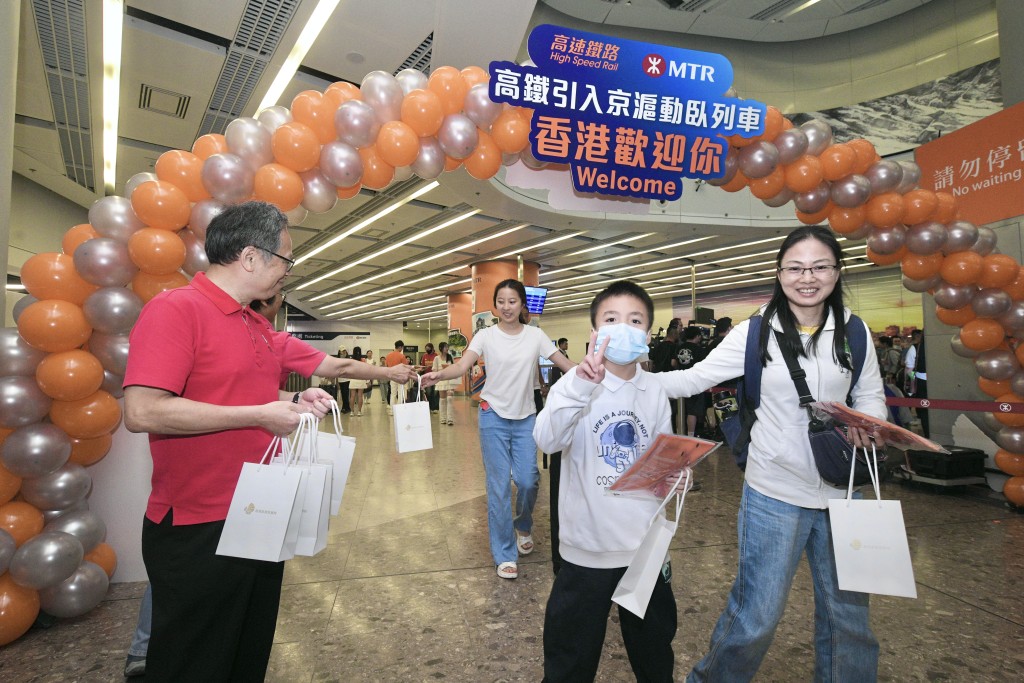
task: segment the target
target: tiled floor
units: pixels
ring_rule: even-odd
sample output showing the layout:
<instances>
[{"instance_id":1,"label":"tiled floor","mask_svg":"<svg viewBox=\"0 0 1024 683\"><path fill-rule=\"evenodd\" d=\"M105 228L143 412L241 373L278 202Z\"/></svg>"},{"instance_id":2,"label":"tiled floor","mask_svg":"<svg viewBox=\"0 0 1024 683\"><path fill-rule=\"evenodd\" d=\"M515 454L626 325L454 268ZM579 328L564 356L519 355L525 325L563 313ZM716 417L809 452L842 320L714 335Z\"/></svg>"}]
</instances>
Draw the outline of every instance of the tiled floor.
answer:
<instances>
[{"instance_id":1,"label":"tiled floor","mask_svg":"<svg viewBox=\"0 0 1024 683\"><path fill-rule=\"evenodd\" d=\"M541 677L543 611L552 580L549 550L547 476L542 470L542 493L537 506L537 551L521 561L518 581L497 579L488 553L482 467L473 410L467 400L458 401L456 427L434 424L434 450L402 455L394 454L385 410L376 394L361 418L344 416L345 430L360 440L340 516L333 521L329 547L318 556L288 562L281 611L268 680L281 682L422 681L538 681ZM919 592L917 600L873 597L872 624L881 644L880 681L1021 681L1024 656L1024 517L977 495L964 495L890 482L884 495L902 500ZM685 518L671 550L680 627L675 643L679 681L704 651L734 575L736 560L735 515L742 478L726 453L701 465L698 474L705 488L688 496ZM83 618L61 621L49 630L35 630L0 651L0 680L21 683L32 681L119 681L144 584L115 584L105 602ZM785 615L757 681L812 681L812 593L806 565L799 571ZM633 681L613 616L598 681Z\"/></svg>"}]
</instances>

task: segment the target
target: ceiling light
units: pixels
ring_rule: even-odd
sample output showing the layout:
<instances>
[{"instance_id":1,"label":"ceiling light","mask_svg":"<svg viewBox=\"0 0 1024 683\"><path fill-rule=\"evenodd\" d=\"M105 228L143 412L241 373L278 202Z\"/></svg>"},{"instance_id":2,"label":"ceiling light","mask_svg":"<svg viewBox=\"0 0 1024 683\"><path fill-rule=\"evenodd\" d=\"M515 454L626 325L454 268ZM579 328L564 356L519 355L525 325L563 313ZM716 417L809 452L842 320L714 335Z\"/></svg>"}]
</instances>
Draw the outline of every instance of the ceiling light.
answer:
<instances>
[{"instance_id":1,"label":"ceiling light","mask_svg":"<svg viewBox=\"0 0 1024 683\"><path fill-rule=\"evenodd\" d=\"M104 0L102 16L103 33L102 37L103 55L103 134L102 138L103 160L103 181L105 194L115 193L118 138L118 130L120 75L124 5L123 0Z\"/></svg>"},{"instance_id":2,"label":"ceiling light","mask_svg":"<svg viewBox=\"0 0 1024 683\"><path fill-rule=\"evenodd\" d=\"M657 251L662 251L714 238L716 236L707 236L683 241L666 245L662 245L642 250L631 251L625 254L597 259L590 262L586 262L572 266L551 270L541 275L548 276L563 272L575 271L588 266L597 265L604 265L611 261L620 260L624 258L633 258L640 255ZM674 257L665 260L672 260L679 257Z\"/></svg>"},{"instance_id":3,"label":"ceiling light","mask_svg":"<svg viewBox=\"0 0 1024 683\"><path fill-rule=\"evenodd\" d=\"M325 26L338 4L340 0L320 0L307 21L284 63L271 84L256 111L260 111L276 104L293 77L305 56Z\"/></svg>"},{"instance_id":4,"label":"ceiling light","mask_svg":"<svg viewBox=\"0 0 1024 683\"><path fill-rule=\"evenodd\" d=\"M609 242L603 242L596 246L570 253L568 256L576 256L598 250L600 250L634 241L654 235L656 233L643 233L618 240Z\"/></svg>"},{"instance_id":5,"label":"ceiling light","mask_svg":"<svg viewBox=\"0 0 1024 683\"><path fill-rule=\"evenodd\" d=\"M523 245L514 250L491 258L498 259L505 258L523 253L525 251L529 251L562 241L576 237L585 233L585 231L570 233L536 244L530 245Z\"/></svg>"}]
</instances>

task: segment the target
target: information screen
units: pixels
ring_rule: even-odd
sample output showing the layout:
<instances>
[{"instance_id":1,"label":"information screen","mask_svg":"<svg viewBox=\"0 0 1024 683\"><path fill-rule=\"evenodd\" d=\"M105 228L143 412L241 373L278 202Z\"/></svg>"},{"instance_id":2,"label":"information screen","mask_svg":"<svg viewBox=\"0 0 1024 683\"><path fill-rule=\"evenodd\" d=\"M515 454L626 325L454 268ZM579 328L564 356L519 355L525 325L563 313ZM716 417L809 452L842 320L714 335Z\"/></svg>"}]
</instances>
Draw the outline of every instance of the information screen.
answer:
<instances>
[{"instance_id":1,"label":"information screen","mask_svg":"<svg viewBox=\"0 0 1024 683\"><path fill-rule=\"evenodd\" d=\"M526 296L526 304L528 312L532 314L542 314L547 294L547 288L539 287L525 286Z\"/></svg>"}]
</instances>

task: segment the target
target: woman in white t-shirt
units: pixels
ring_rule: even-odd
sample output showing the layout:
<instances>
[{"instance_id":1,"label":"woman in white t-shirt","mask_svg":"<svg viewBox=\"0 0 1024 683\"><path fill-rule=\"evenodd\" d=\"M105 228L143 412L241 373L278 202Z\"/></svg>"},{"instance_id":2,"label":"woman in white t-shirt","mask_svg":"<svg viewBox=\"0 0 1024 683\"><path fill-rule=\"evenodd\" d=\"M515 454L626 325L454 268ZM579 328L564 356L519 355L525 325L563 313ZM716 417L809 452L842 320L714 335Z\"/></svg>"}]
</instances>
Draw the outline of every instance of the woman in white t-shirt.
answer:
<instances>
[{"instance_id":1,"label":"woman in white t-shirt","mask_svg":"<svg viewBox=\"0 0 1024 683\"><path fill-rule=\"evenodd\" d=\"M353 416L361 416L364 399L364 391L368 384L368 380L351 379L349 382L351 412ZM362 354L361 347L355 346L351 357L361 362L369 362Z\"/></svg>"},{"instance_id":2,"label":"woman in white t-shirt","mask_svg":"<svg viewBox=\"0 0 1024 683\"><path fill-rule=\"evenodd\" d=\"M453 385L457 383L448 379L436 383L435 387L440 396L439 404L440 424L454 425L454 411L452 393ZM447 342L441 342L438 347L438 354L433 358L431 371L436 372L444 369L453 363L453 358L448 351L448 346Z\"/></svg>"},{"instance_id":3,"label":"woman in white t-shirt","mask_svg":"<svg viewBox=\"0 0 1024 683\"><path fill-rule=\"evenodd\" d=\"M485 467L490 545L498 576L507 579L516 579L518 555L531 553L535 547L532 537L532 513L537 494L539 475L533 431L536 410L533 398L533 383L539 357L548 358L565 373L574 366L539 328L526 326L525 287L519 280L509 279L499 283L495 289L493 301L499 320L497 325L478 331L460 359L447 368L423 375L424 386L461 377L483 356L485 363L486 382L482 391L479 418L481 449ZM512 503L511 481L515 482L517 489L514 519L507 515Z\"/></svg>"}]
</instances>

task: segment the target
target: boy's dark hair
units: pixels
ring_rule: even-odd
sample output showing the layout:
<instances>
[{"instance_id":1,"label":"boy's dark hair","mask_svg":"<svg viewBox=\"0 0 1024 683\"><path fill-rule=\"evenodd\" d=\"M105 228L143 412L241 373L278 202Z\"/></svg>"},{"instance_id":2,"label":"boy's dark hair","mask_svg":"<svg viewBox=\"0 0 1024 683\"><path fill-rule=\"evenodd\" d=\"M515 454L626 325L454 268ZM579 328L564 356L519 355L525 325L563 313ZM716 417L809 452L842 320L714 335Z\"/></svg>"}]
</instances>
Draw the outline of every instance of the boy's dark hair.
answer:
<instances>
[{"instance_id":1,"label":"boy's dark hair","mask_svg":"<svg viewBox=\"0 0 1024 683\"><path fill-rule=\"evenodd\" d=\"M684 340L689 341L695 339L700 338L702 334L700 328L696 326L687 326L684 331L683 336Z\"/></svg>"},{"instance_id":2,"label":"boy's dark hair","mask_svg":"<svg viewBox=\"0 0 1024 683\"><path fill-rule=\"evenodd\" d=\"M404 348L404 342L400 340L399 340L395 342L394 346L395 350Z\"/></svg>"},{"instance_id":3,"label":"boy's dark hair","mask_svg":"<svg viewBox=\"0 0 1024 683\"><path fill-rule=\"evenodd\" d=\"M723 317L718 319L715 326L715 334L720 335L727 332L732 325L732 319L729 317Z\"/></svg>"},{"instance_id":4,"label":"boy's dark hair","mask_svg":"<svg viewBox=\"0 0 1024 683\"><path fill-rule=\"evenodd\" d=\"M560 345L568 342L568 338L562 337L557 340L557 345L561 346Z\"/></svg>"},{"instance_id":5,"label":"boy's dark hair","mask_svg":"<svg viewBox=\"0 0 1024 683\"><path fill-rule=\"evenodd\" d=\"M645 306L648 317L648 330L650 330L653 323L654 313L654 302L644 288L634 282L622 280L613 283L596 295L590 306L590 317L592 325L596 330L596 318L599 306L606 299L616 296L631 296L640 300Z\"/></svg>"}]
</instances>

